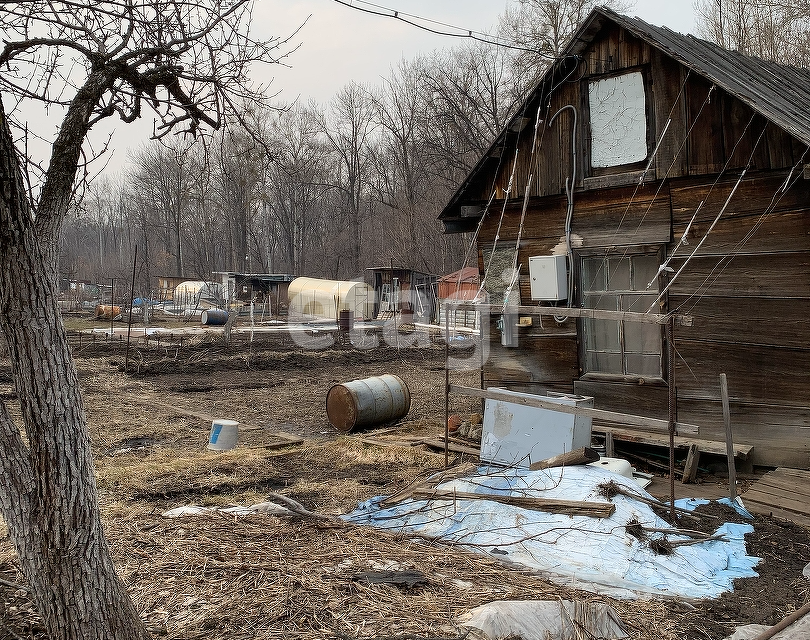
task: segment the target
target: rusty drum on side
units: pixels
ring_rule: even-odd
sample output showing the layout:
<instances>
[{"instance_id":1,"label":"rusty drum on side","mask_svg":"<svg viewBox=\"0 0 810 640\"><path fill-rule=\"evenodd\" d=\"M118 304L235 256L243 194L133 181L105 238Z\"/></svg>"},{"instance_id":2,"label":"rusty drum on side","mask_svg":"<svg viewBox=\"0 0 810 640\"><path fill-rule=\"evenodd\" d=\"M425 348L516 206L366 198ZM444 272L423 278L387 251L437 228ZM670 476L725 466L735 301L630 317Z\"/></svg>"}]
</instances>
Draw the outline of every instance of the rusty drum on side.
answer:
<instances>
[{"instance_id":1,"label":"rusty drum on side","mask_svg":"<svg viewBox=\"0 0 810 640\"><path fill-rule=\"evenodd\" d=\"M327 395L326 404L328 420L339 432L347 433L355 429L360 429L389 423L404 417L410 409L410 392L404 381L396 375L386 374L358 380L332 386Z\"/></svg>"}]
</instances>

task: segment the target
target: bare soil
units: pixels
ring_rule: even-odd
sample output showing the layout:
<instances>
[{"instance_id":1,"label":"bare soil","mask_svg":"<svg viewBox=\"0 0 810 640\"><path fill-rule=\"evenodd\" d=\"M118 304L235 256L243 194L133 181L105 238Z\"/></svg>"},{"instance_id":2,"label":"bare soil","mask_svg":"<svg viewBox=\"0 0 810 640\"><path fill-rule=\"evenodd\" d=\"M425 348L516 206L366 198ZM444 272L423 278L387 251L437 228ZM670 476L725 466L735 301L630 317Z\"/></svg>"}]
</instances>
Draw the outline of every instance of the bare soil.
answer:
<instances>
[{"instance_id":1,"label":"bare soil","mask_svg":"<svg viewBox=\"0 0 810 640\"><path fill-rule=\"evenodd\" d=\"M127 357L122 343L85 343L73 349L80 372L94 451L104 519L119 570L145 620L156 634L171 638L456 638L461 634L454 621L467 610L490 600L532 598L595 599L591 594L556 587L542 578L505 567L497 560L377 532L341 527L311 519L268 516L168 519L159 516L166 509L188 504L215 506L256 504L277 493L292 498L318 514L333 515L347 512L369 497L394 493L418 477L444 467L444 455L411 442L444 432L445 347L422 340L421 346L358 348L339 338L329 349L307 349L283 334L261 335L251 344L242 337L227 346L219 334L211 333L176 344L134 346ZM810 600L810 582L801 573L810 560L810 531L796 525L758 516L747 540L749 554L762 558L756 578L737 580L733 591L713 600L612 602L633 639L722 639L743 623L775 624ZM397 425L345 436L328 424L325 396L333 385L385 373L395 373L405 381L413 398L410 413ZM25 590L8 537L0 528L0 639L43 638L36 611ZM241 422L239 447L220 453L206 450L211 415ZM358 583L356 576L385 565L420 572L427 580L417 586ZM15 414L16 397L8 364L0 358L0 397ZM480 411L480 402L452 396L451 412L466 415ZM731 522L739 518L734 511L716 503L700 508ZM478 372L454 372L452 383L478 385ZM277 431L306 438L303 445L281 446ZM707 529L720 521L705 519Z\"/></svg>"}]
</instances>

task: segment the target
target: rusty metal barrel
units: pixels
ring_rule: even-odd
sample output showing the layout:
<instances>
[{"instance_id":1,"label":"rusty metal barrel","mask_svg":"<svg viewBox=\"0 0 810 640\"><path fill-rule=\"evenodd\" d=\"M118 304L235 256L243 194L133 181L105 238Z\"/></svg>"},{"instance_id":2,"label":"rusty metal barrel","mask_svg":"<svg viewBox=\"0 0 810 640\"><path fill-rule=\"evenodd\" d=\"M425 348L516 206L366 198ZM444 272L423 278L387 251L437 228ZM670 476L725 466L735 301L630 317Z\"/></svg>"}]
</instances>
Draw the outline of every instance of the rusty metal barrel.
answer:
<instances>
[{"instance_id":1,"label":"rusty metal barrel","mask_svg":"<svg viewBox=\"0 0 810 640\"><path fill-rule=\"evenodd\" d=\"M339 317L338 326L340 331L350 331L353 329L354 321L354 312L351 310L339 310Z\"/></svg>"},{"instance_id":2,"label":"rusty metal barrel","mask_svg":"<svg viewBox=\"0 0 810 640\"><path fill-rule=\"evenodd\" d=\"M326 402L327 417L331 425L343 433L393 422L405 416L409 412L411 399L409 389L402 379L392 373L372 377L335 385L328 392Z\"/></svg>"},{"instance_id":3,"label":"rusty metal barrel","mask_svg":"<svg viewBox=\"0 0 810 640\"><path fill-rule=\"evenodd\" d=\"M226 324L228 319L228 312L225 310L212 308L210 309L203 310L201 314L201 324L211 326L221 326Z\"/></svg>"}]
</instances>

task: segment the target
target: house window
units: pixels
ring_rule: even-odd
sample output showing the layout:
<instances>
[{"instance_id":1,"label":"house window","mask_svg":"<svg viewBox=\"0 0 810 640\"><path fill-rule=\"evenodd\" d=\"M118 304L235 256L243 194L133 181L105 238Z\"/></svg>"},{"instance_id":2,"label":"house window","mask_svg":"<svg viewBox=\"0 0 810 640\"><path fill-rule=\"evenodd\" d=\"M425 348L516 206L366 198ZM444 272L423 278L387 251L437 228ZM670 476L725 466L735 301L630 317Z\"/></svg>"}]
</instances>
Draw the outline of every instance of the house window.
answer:
<instances>
[{"instance_id":1,"label":"house window","mask_svg":"<svg viewBox=\"0 0 810 640\"><path fill-rule=\"evenodd\" d=\"M591 167L596 168L605 168L631 164L643 161L648 157L648 140L645 91L642 73L637 71L616 76L591 81L588 88L591 137Z\"/></svg>"},{"instance_id":2,"label":"house window","mask_svg":"<svg viewBox=\"0 0 810 640\"><path fill-rule=\"evenodd\" d=\"M662 338L660 325L626 321L590 319L584 319L585 356L584 361L584 372L662 378ZM612 257L596 256L583 258L581 274L584 308L645 313L658 297L657 275L659 264L658 254L644 254ZM646 285L653 283L649 290Z\"/></svg>"}]
</instances>

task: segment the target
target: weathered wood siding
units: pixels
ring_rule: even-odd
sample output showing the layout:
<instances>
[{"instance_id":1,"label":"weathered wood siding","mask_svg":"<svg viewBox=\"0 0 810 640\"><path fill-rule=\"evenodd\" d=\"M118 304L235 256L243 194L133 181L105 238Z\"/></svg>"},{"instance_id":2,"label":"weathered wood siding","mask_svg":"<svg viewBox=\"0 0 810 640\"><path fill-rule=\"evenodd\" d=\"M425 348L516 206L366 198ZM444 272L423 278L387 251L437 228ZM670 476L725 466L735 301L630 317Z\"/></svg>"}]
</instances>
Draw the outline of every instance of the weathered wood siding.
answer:
<instances>
[{"instance_id":1,"label":"weathered wood siding","mask_svg":"<svg viewBox=\"0 0 810 640\"><path fill-rule=\"evenodd\" d=\"M810 467L810 263L810 181L793 175L793 186L785 192L780 191L787 175L781 172L777 175L761 175L741 182L724 213L701 246L696 246L728 199L736 181L727 180L717 184L671 184L674 236L679 237L692 217L698 202L705 202L690 232L690 245L678 251L684 258L697 251L669 290L669 306L694 316L693 327L678 327L676 337L676 379L679 420L701 425L701 437L722 438L724 433L720 406L719 373L727 373L734 433L739 440L755 446L752 455L756 464ZM684 262L676 256L671 264L677 271Z\"/></svg>"},{"instance_id":2,"label":"weathered wood siding","mask_svg":"<svg viewBox=\"0 0 810 640\"><path fill-rule=\"evenodd\" d=\"M734 436L740 442L752 444L754 464L810 467L810 181L800 176L802 168L789 172L807 151L783 131L756 115L746 106L660 52L613 26L598 34L575 73L553 91L535 140L536 104L526 107L527 126L512 136L501 154L468 190L469 201L488 200L494 188L496 197L481 226L479 238L479 266L484 271L483 250L514 245L520 233L519 253L521 302L530 305L528 257L564 252L565 182L578 162L571 235L575 251L574 270L582 252L619 252L627 248L663 247L668 256L692 220L688 244L679 248L670 265L677 272L691 253L696 252L668 291L666 310L679 310L694 316L694 326L675 329L677 420L700 426L699 438L724 439L718 374L728 375ZM574 391L594 396L596 407L666 419L667 415L667 384L581 377L577 321L534 317L531 326L518 328L518 347L503 347L492 317L490 351L483 373L485 385L532 391ZM647 80L649 121L658 151L642 184L629 174L589 176L587 172L587 82L592 76L640 68ZM549 127L550 117L569 104L579 109L577 141L572 155L573 112L565 108ZM528 207L522 230L519 222L530 177ZM726 209L704 242L698 245L725 205ZM742 168L748 172L730 199ZM790 174L790 189L781 189Z\"/></svg>"}]
</instances>

